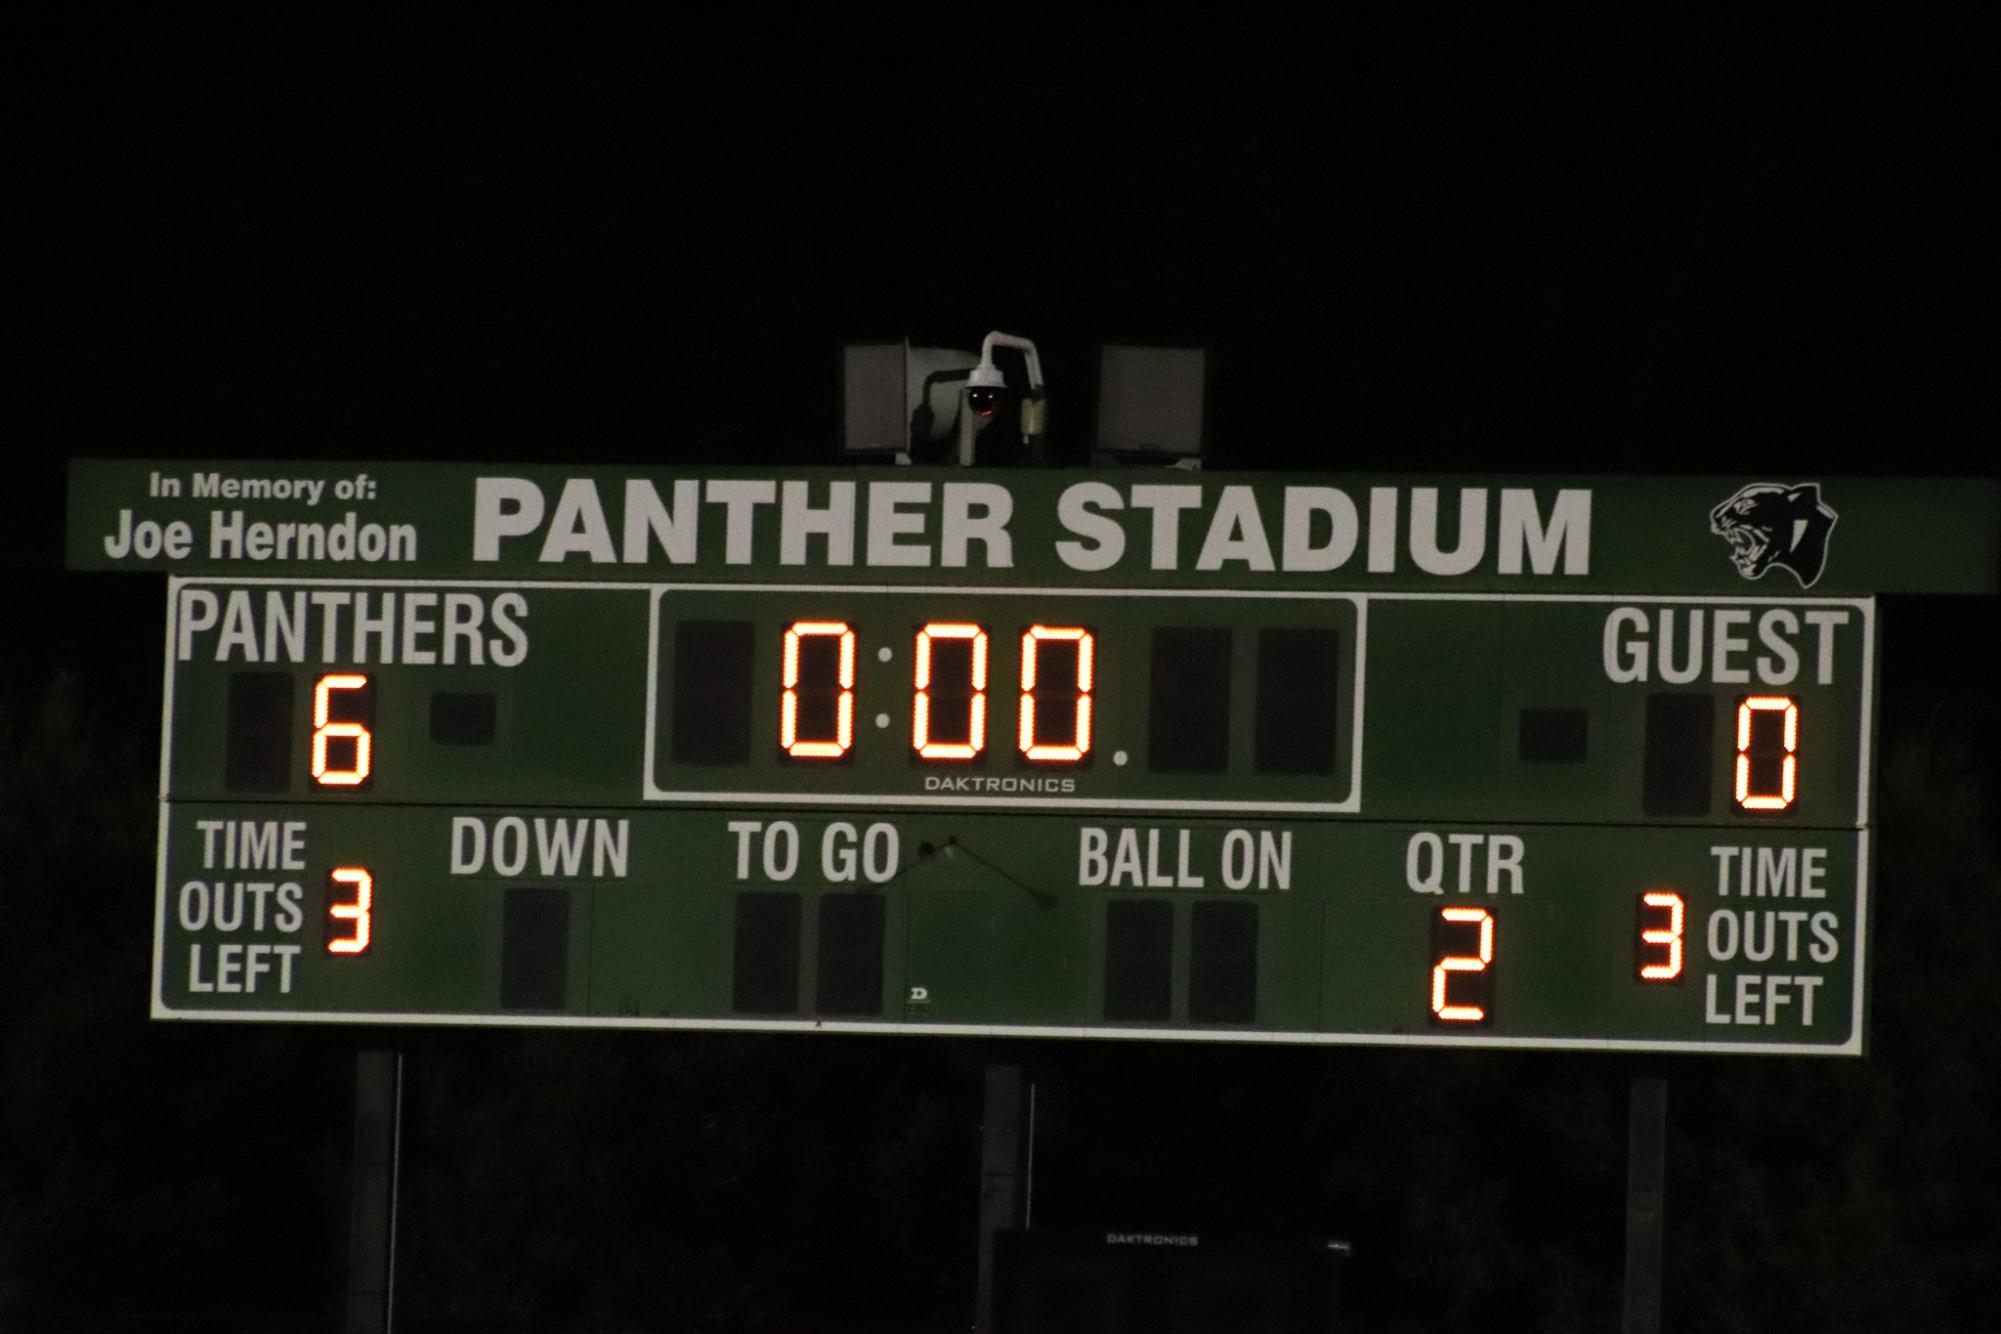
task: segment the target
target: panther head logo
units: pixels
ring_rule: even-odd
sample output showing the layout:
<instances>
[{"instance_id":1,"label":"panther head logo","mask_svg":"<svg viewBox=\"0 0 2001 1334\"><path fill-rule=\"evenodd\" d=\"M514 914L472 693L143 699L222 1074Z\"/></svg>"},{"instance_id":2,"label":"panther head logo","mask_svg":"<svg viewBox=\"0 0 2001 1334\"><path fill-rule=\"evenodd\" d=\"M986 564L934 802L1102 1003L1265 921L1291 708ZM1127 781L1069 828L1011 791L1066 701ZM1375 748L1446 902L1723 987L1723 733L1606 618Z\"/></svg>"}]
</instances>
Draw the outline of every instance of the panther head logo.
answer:
<instances>
[{"instance_id":1,"label":"panther head logo","mask_svg":"<svg viewBox=\"0 0 2001 1334\"><path fill-rule=\"evenodd\" d=\"M1710 529L1731 543L1731 561L1746 579L1761 579L1775 564L1790 571L1803 589L1812 587L1820 577L1827 560L1829 537L1838 515L1821 501L1818 483L1804 483L1788 487L1772 483L1755 483L1746 486L1710 512Z\"/></svg>"}]
</instances>

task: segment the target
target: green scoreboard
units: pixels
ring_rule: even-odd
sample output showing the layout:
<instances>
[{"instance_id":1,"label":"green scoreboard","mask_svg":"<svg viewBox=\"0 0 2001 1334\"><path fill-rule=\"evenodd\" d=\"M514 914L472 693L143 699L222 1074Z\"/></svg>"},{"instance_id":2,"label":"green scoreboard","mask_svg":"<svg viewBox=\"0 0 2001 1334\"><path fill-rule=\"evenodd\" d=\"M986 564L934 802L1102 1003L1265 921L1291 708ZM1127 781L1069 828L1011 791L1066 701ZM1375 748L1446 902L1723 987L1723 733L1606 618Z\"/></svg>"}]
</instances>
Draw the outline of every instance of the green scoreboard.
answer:
<instances>
[{"instance_id":1,"label":"green scoreboard","mask_svg":"<svg viewBox=\"0 0 2001 1334\"><path fill-rule=\"evenodd\" d=\"M1825 478L1436 478L894 469L675 472L593 467L93 461L72 465L70 565L169 573L152 1004L158 1018L1057 1035L1207 1040L1859 1053L1864 1045L1880 592L1993 592L1997 503L1992 485Z\"/></svg>"}]
</instances>

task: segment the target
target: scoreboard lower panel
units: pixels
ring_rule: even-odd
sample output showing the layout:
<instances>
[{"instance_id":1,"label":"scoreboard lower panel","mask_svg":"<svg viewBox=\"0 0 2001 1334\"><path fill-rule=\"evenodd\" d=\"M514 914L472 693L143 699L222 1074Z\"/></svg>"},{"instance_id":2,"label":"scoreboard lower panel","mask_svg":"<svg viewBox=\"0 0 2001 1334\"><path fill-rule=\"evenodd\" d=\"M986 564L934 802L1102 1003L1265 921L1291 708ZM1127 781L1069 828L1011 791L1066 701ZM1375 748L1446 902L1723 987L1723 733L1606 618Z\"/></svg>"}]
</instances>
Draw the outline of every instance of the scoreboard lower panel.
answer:
<instances>
[{"instance_id":1,"label":"scoreboard lower panel","mask_svg":"<svg viewBox=\"0 0 2001 1334\"><path fill-rule=\"evenodd\" d=\"M153 1005L159 1017L1080 1035L1223 1040L1859 1053L1863 1042L1875 607L1870 600L1570 596L178 579L171 585Z\"/></svg>"},{"instance_id":2,"label":"scoreboard lower panel","mask_svg":"<svg viewBox=\"0 0 2001 1334\"><path fill-rule=\"evenodd\" d=\"M1019 1031L1207 1038L1610 1045L1851 1044L1859 1034L1858 932L1867 835L1855 831L1805 841L1761 831L1718 843L1677 830L1192 821L1162 824L931 814L850 820L734 811L597 813L195 804L170 813L159 994L164 1011L299 1017L980 1032Z\"/></svg>"}]
</instances>

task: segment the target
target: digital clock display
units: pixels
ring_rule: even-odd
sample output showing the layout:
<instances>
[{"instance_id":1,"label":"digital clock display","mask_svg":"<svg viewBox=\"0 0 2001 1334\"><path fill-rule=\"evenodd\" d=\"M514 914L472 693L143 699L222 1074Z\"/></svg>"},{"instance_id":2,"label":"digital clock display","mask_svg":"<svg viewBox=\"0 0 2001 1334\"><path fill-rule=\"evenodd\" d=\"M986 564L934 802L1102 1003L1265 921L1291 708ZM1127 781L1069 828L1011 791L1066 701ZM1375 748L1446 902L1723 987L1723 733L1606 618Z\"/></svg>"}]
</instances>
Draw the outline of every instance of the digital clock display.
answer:
<instances>
[{"instance_id":1,"label":"digital clock display","mask_svg":"<svg viewBox=\"0 0 2001 1334\"><path fill-rule=\"evenodd\" d=\"M1339 812L1353 808L1360 603L1348 597L1172 596L1109 590L1088 597L1062 590L732 588L662 590L653 599L656 686L647 703L656 720L645 789L648 799L802 802L826 805L979 805L1001 798L1053 808Z\"/></svg>"},{"instance_id":2,"label":"digital clock display","mask_svg":"<svg viewBox=\"0 0 2001 1334\"><path fill-rule=\"evenodd\" d=\"M933 519L968 521L981 539L918 546L927 483L820 474L720 483L416 469L379 475L445 499L378 517L381 558L245 571L233 563L257 534L250 514L217 512L207 561L191 555L169 579L154 1011L159 1017L1110 1036L1193 1040L1858 1053L1863 1044L1878 612L1867 580L1763 579L1755 540L1674 526L1721 482L1503 488L1499 509L1462 496L1456 552L1437 497L1404 507L1395 486L1109 480L1041 474L959 483ZM815 546L754 527L760 497L832 533L842 487L887 486L892 502L850 504L856 526L886 517L896 542L855 535ZM143 521L83 507L72 524L117 536ZM588 503L625 488L624 540ZM197 553L200 512L167 506L145 522L183 524ZM1367 520L1437 528L1342 534L1368 495ZM1498 513L1480 567L1471 523ZM1828 488L1794 487L1794 503L1828 505ZM452 518L451 495L473 498L471 528ZM1126 541L1104 526L1128 499Z\"/></svg>"}]
</instances>

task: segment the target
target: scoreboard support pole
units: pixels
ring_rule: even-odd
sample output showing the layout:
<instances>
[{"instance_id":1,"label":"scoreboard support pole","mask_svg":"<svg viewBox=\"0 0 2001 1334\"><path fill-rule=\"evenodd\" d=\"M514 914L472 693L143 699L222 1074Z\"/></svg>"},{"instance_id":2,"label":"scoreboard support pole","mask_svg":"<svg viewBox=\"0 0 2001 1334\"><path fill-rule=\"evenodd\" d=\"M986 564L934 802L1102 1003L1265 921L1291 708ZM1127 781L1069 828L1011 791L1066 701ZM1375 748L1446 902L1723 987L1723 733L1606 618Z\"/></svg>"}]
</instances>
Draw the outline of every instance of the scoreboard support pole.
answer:
<instances>
[{"instance_id":1,"label":"scoreboard support pole","mask_svg":"<svg viewBox=\"0 0 2001 1334\"><path fill-rule=\"evenodd\" d=\"M1658 1334L1662 1326L1662 1279L1664 1240L1664 1208L1667 1083L1661 1076L1633 1075L1629 1103L1629 1160L1623 1334Z\"/></svg>"},{"instance_id":2,"label":"scoreboard support pole","mask_svg":"<svg viewBox=\"0 0 2001 1334\"><path fill-rule=\"evenodd\" d=\"M401 1107L402 1057L399 1052L368 1048L357 1053L355 1077L355 1131L350 1183L350 1238L344 1334L389 1334L393 1328L394 1245Z\"/></svg>"},{"instance_id":3,"label":"scoreboard support pole","mask_svg":"<svg viewBox=\"0 0 2001 1334\"><path fill-rule=\"evenodd\" d=\"M1027 1215L1027 1108L1022 1069L1018 1064L991 1062L985 1066L983 1103L979 1233L975 1320L975 1334L989 1334L993 1328L997 1237L1000 1232L1025 1226Z\"/></svg>"}]
</instances>

